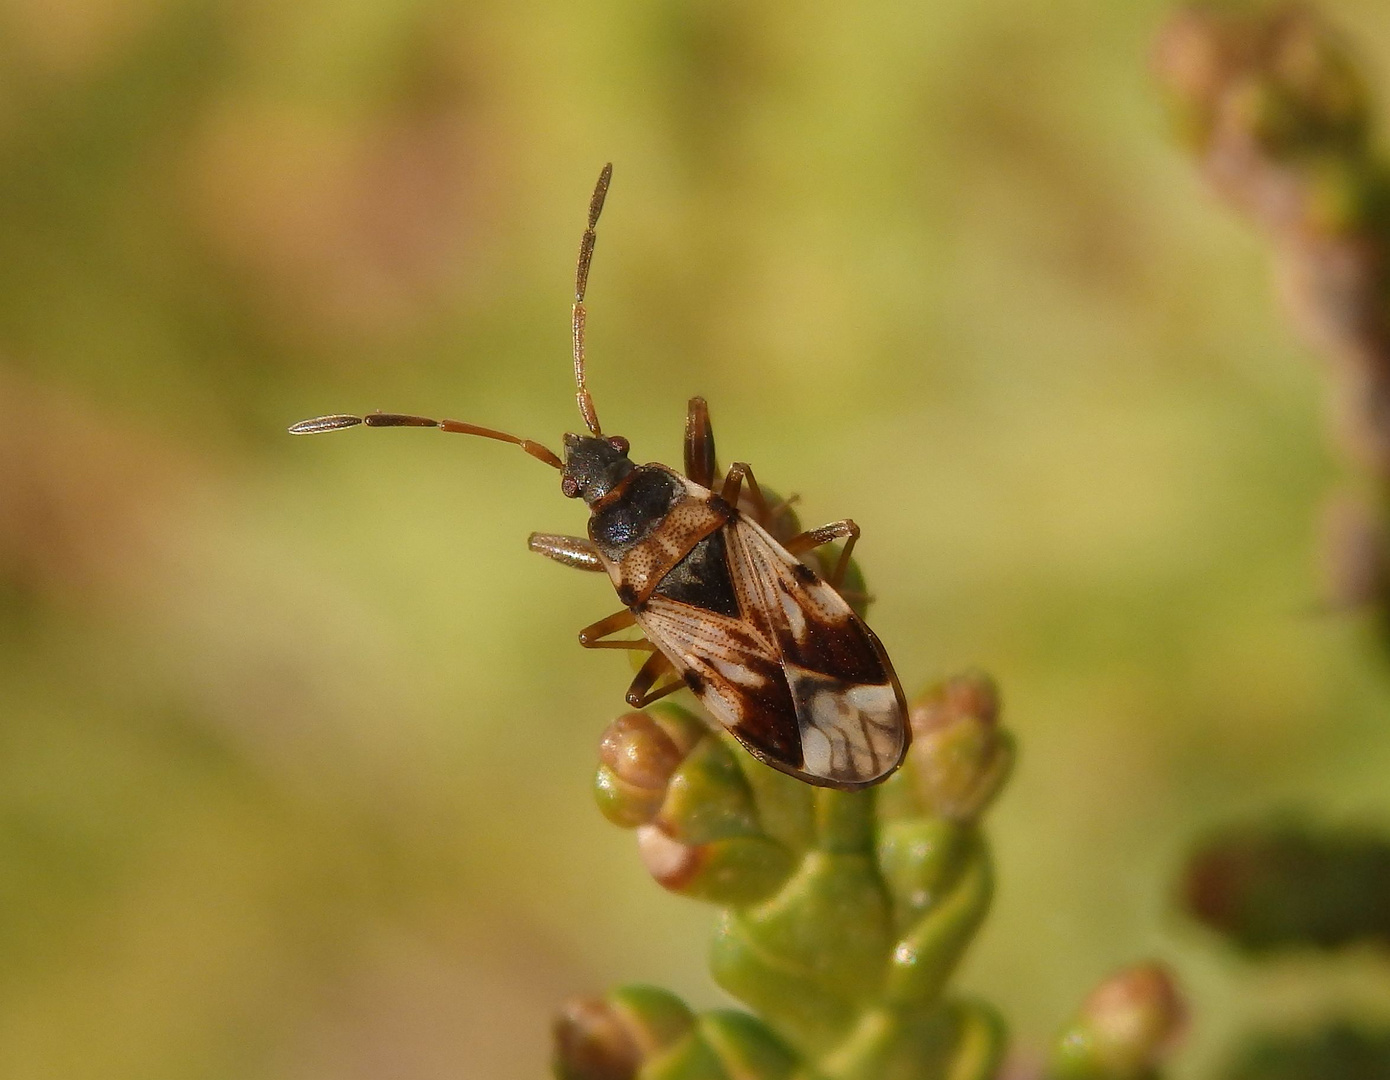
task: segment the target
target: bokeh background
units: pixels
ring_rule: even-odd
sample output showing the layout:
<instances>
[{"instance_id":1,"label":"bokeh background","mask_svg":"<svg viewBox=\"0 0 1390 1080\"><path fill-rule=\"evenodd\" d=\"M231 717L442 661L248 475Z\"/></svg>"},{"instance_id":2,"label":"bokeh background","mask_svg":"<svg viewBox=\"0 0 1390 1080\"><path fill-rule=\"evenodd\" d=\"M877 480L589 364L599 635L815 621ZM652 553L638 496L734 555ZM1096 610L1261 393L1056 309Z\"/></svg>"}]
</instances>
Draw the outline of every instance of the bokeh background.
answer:
<instances>
[{"instance_id":1,"label":"bokeh background","mask_svg":"<svg viewBox=\"0 0 1390 1080\"><path fill-rule=\"evenodd\" d=\"M566 352L574 254L598 166L616 162L590 289L591 384L607 429L628 435L639 459L677 460L685 399L709 398L723 457L749 460L772 488L800 492L807 523L853 515L879 631L909 688L971 664L998 676L1023 758L992 820L1001 892L960 983L1000 1004L1022 1046L1040 1044L1096 980L1120 963L1153 953L1177 966L1194 1004L1184 1070L1197 1075L1247 1020L1372 1008L1390 998L1385 966L1359 953L1332 969L1298 957L1253 969L1172 914L1173 881L1184 850L1209 825L1283 805L1346 821L1390 820L1390 679L1355 620L1318 613L1313 517L1342 471L1325 435L1323 378L1276 308L1261 239L1214 203L1170 139L1146 58L1167 6L1145 0L945 0L929 4L368 0L0 0L0 1076L75 1080L534 1077L545 1072L550 1012L564 996L637 979L665 984L702 1007L723 1001L703 971L711 912L660 892L589 797L596 742L631 676L623 656L580 651L573 632L616 606L606 583L530 556L526 533L583 529L550 472L505 446L411 431L289 439L286 424L314 413L382 408L472 419L552 443L577 424ZM1355 43L1382 101L1390 94L1390 9L1380 0L1327 0L1322 7Z\"/></svg>"}]
</instances>

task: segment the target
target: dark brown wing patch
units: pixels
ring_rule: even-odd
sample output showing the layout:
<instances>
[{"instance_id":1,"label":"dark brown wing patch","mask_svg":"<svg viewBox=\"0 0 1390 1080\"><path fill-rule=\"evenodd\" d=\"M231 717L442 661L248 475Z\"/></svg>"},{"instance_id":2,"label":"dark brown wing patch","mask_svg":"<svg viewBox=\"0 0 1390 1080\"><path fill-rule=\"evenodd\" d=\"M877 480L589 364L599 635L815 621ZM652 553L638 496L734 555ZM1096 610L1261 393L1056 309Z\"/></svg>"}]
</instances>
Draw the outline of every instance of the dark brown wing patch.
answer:
<instances>
[{"instance_id":1,"label":"dark brown wing patch","mask_svg":"<svg viewBox=\"0 0 1390 1080\"><path fill-rule=\"evenodd\" d=\"M673 601L734 618L740 615L739 603L728 567L726 549L722 529L704 538L660 581L654 592Z\"/></svg>"}]
</instances>

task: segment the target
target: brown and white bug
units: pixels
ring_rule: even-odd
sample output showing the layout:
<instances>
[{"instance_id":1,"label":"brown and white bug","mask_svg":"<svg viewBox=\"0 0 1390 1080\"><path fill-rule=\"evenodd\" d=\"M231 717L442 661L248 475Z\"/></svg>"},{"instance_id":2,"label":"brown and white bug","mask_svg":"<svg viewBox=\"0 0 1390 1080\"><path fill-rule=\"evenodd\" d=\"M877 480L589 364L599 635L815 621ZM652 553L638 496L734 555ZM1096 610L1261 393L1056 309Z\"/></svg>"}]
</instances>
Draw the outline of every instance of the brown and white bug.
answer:
<instances>
[{"instance_id":1,"label":"brown and white bug","mask_svg":"<svg viewBox=\"0 0 1390 1080\"><path fill-rule=\"evenodd\" d=\"M859 529L849 518L803 532L784 528L786 503L770 507L747 463L734 463L718 483L712 428L703 398L692 399L687 412L683 475L660 463L633 464L626 438L603 435L585 379L585 296L597 225L612 175L606 164L594 190L578 259L572 329L577 401L588 435L565 434L563 459L539 443L473 424L401 414L331 415L295 423L292 434L313 434L364 424L370 427L427 427L510 442L560 471L563 495L584 500L590 511L587 537L536 533L528 541L529 548L569 567L607 573L624 608L579 631L583 646L649 652L625 698L639 709L685 686L755 758L811 784L852 790L881 782L900 765L910 740L906 704L893 668L881 644L841 593ZM845 544L824 578L799 558L840 539ZM635 626L645 636L633 640L612 636Z\"/></svg>"}]
</instances>

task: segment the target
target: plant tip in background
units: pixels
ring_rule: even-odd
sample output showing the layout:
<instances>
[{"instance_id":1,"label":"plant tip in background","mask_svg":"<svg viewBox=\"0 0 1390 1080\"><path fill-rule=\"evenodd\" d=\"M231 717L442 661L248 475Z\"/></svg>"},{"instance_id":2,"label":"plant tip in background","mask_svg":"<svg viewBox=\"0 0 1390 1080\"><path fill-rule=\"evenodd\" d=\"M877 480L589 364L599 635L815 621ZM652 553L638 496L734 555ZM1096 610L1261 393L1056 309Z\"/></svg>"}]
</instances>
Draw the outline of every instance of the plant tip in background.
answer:
<instances>
[{"instance_id":1,"label":"plant tip in background","mask_svg":"<svg viewBox=\"0 0 1390 1080\"><path fill-rule=\"evenodd\" d=\"M1158 40L1153 63L1166 92L1176 128L1214 193L1261 228L1273 246L1279 294L1305 341L1325 356L1332 382L1337 439L1348 461L1363 473L1366 481L1328 501L1324 530L1325 602L1333 608L1363 607L1378 613L1382 627L1390 631L1390 597L1385 522L1390 515L1390 236L1390 171L1374 139L1369 95L1346 44L1310 9L1297 5L1242 9L1195 5L1174 14Z\"/></svg>"},{"instance_id":2,"label":"plant tip in background","mask_svg":"<svg viewBox=\"0 0 1390 1080\"><path fill-rule=\"evenodd\" d=\"M1247 954L1264 954L1311 948L1329 950L1360 943L1390 947L1390 840L1366 828L1323 829L1297 820L1276 819L1271 822L1228 828L1202 843L1189 859L1183 878L1181 903L1189 915Z\"/></svg>"}]
</instances>

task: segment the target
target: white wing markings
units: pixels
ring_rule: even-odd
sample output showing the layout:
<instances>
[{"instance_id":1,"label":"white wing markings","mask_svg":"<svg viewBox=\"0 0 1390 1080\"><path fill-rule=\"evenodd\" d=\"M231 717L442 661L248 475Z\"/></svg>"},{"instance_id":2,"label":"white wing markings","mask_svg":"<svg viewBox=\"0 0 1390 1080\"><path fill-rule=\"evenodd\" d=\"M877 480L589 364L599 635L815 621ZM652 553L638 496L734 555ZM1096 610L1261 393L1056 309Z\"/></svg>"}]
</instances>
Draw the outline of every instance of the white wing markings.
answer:
<instances>
[{"instance_id":1,"label":"white wing markings","mask_svg":"<svg viewBox=\"0 0 1390 1080\"><path fill-rule=\"evenodd\" d=\"M846 784L864 784L880 778L901 760L906 738L906 717L891 671L845 600L821 580L805 581L798 562L757 525L743 517L726 529L726 550L744 618L733 618L654 596L638 615L638 624L683 674L690 672L705 680L699 696L716 719L735 734L751 735L746 725L761 713L749 710L748 691L771 690L770 679L785 680L794 716L789 714L777 741L789 748L799 744L803 761L776 761L800 776ZM789 659L786 651L815 654L817 639L850 622L862 628L846 640L853 651L855 641L863 642L860 670L871 669L886 681L858 682L797 664Z\"/></svg>"}]
</instances>

